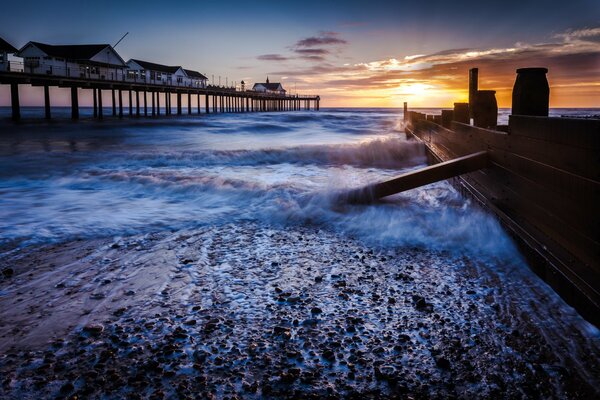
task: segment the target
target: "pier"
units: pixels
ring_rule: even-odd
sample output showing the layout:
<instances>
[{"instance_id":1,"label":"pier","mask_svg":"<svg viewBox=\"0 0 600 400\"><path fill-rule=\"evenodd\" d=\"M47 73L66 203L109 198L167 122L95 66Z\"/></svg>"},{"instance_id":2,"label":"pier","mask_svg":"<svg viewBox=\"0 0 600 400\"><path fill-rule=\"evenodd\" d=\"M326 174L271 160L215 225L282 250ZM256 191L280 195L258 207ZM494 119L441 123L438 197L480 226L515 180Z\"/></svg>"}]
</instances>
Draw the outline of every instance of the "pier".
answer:
<instances>
[{"instance_id":1,"label":"pier","mask_svg":"<svg viewBox=\"0 0 600 400\"><path fill-rule=\"evenodd\" d=\"M102 100L102 91L110 91L112 101L109 108L113 117L121 117L160 116L162 111L167 115L172 115L175 107L176 115L189 114L273 112L279 111L320 110L320 97L316 95L283 95L255 92L248 90L242 91L216 87L196 88L151 84L146 82L101 80L81 78L70 78L39 75L22 72L0 72L0 84L10 85L12 114L12 119L16 121L20 120L21 112L19 93L19 85L30 85L44 88L44 118L51 119L51 104L50 87L67 88L71 89L71 118L75 120L79 118L79 98L80 90L90 90L93 94L94 117L101 119L106 116ZM123 97L128 96L128 109L125 115ZM196 107L192 107L194 97Z\"/></svg>"}]
</instances>

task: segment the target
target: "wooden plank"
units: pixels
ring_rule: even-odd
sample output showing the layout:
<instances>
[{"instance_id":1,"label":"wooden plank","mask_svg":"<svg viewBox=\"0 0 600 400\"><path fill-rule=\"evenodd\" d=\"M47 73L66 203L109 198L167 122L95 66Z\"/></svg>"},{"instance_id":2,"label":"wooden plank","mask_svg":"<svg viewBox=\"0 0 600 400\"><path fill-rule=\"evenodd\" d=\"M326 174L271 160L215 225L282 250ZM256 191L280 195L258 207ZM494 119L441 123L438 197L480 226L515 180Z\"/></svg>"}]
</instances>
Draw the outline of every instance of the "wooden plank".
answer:
<instances>
[{"instance_id":1,"label":"wooden plank","mask_svg":"<svg viewBox=\"0 0 600 400\"><path fill-rule=\"evenodd\" d=\"M523 136L551 142L563 145L579 147L586 149L591 149L600 150L600 119L557 118L524 116L515 116L509 116L510 135Z\"/></svg>"},{"instance_id":2,"label":"wooden plank","mask_svg":"<svg viewBox=\"0 0 600 400\"><path fill-rule=\"evenodd\" d=\"M421 186L484 168L489 165L489 157L487 152L479 152L406 173L393 179L348 192L343 199L350 203L367 203L385 197Z\"/></svg>"}]
</instances>

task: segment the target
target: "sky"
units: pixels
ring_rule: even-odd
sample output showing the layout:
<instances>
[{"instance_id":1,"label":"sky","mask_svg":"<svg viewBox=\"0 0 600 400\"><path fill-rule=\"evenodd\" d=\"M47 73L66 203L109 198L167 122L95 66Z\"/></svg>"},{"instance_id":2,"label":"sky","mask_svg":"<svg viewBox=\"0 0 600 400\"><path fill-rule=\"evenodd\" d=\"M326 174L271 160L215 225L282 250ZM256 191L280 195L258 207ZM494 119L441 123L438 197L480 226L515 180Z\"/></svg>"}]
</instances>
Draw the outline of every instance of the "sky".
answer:
<instances>
[{"instance_id":1,"label":"sky","mask_svg":"<svg viewBox=\"0 0 600 400\"><path fill-rule=\"evenodd\" d=\"M448 0L393 1L258 1L185 1L169 2L149 0L143 2L83 1L48 1L29 0L4 4L0 36L19 48L31 40L53 44L116 43L123 34L130 32L116 48L124 59L135 58L202 71L213 82L263 82L267 75L271 82L279 81L291 93L320 94L322 107L401 107L405 100L413 107L451 107L452 103L467 100L467 70L473 67L479 67L480 89L496 89L499 107L510 107L516 68L525 67L547 67L551 93L551 107L600 107L600 0L544 1L512 0L494 1ZM22 89L24 105L41 105L41 89ZM9 105L8 87L0 87L0 105Z\"/></svg>"}]
</instances>

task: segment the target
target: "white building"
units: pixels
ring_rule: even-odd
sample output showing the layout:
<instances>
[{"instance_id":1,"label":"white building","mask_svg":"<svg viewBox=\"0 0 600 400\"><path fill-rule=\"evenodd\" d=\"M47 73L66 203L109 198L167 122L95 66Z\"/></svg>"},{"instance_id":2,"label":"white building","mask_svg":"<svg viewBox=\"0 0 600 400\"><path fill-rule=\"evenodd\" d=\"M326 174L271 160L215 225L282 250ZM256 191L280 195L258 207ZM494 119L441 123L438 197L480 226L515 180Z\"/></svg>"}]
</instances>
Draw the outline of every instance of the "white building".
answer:
<instances>
[{"instance_id":1,"label":"white building","mask_svg":"<svg viewBox=\"0 0 600 400\"><path fill-rule=\"evenodd\" d=\"M265 83L255 83L252 90L257 92L273 94L284 95L286 94L286 91L280 83L270 83L268 76Z\"/></svg>"},{"instance_id":2,"label":"white building","mask_svg":"<svg viewBox=\"0 0 600 400\"><path fill-rule=\"evenodd\" d=\"M125 62L113 48L107 44L75 45L52 45L35 42L29 42L18 51L15 55L24 59L24 73L51 75L105 80L123 80L127 66Z\"/></svg>"},{"instance_id":3,"label":"white building","mask_svg":"<svg viewBox=\"0 0 600 400\"><path fill-rule=\"evenodd\" d=\"M186 74L192 87L199 88L204 88L207 86L207 82L208 78L199 72L193 70L185 69L183 70Z\"/></svg>"},{"instance_id":4,"label":"white building","mask_svg":"<svg viewBox=\"0 0 600 400\"><path fill-rule=\"evenodd\" d=\"M179 86L184 86L188 78L182 67L178 66L170 66L144 61L135 59L131 59L127 62L128 70L127 79L139 82L145 82L151 84L161 84Z\"/></svg>"},{"instance_id":5,"label":"white building","mask_svg":"<svg viewBox=\"0 0 600 400\"><path fill-rule=\"evenodd\" d=\"M0 72L6 71L10 71L10 63L8 57L9 54L13 54L17 52L17 49L7 42L4 39L0 38Z\"/></svg>"}]
</instances>

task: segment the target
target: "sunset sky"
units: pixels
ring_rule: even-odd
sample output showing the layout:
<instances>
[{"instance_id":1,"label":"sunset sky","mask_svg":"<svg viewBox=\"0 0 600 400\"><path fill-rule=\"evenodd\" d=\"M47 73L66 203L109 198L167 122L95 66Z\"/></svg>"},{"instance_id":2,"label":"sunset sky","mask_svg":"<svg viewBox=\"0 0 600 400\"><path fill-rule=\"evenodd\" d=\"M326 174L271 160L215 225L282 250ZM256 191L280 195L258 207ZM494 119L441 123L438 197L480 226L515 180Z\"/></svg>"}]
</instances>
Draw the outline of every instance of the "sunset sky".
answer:
<instances>
[{"instance_id":1,"label":"sunset sky","mask_svg":"<svg viewBox=\"0 0 600 400\"><path fill-rule=\"evenodd\" d=\"M212 79L251 83L264 80L267 74L272 81L281 81L288 91L304 94L320 93L323 106L372 107L400 107L405 100L412 106L450 106L454 101L466 100L467 70L472 67L480 68L480 89L496 89L500 107L510 107L510 97L517 67L548 66L552 107L600 107L600 2L596 0L573 0L561 2L535 1L395 1L312 1L292 2L204 1L150 2L32 1L12 2L4 6L0 36L19 48L30 40L56 44L97 43L115 44L125 32L131 32L116 49L124 59L135 58L199 70ZM42 99L39 88L24 92L24 104L33 104ZM8 88L0 89L0 105L8 105Z\"/></svg>"}]
</instances>

